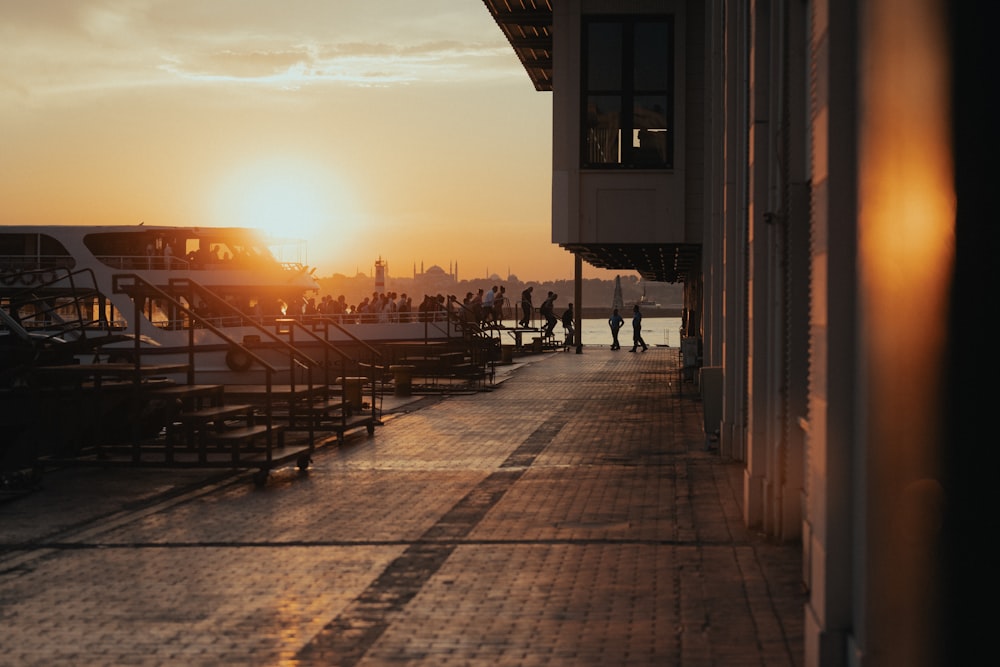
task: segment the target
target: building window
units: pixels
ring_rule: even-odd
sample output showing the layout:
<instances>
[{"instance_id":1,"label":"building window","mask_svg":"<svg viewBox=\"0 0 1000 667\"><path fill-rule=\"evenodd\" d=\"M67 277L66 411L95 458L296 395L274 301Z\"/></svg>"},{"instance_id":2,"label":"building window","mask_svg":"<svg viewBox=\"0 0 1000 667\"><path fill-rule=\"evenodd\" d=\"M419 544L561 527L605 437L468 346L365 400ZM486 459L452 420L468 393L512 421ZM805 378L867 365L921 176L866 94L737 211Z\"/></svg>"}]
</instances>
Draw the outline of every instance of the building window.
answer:
<instances>
[{"instance_id":1,"label":"building window","mask_svg":"<svg viewBox=\"0 0 1000 667\"><path fill-rule=\"evenodd\" d=\"M626 17L591 16L583 19L583 59L582 104L583 108L582 167L587 168L671 168L673 164L673 24L671 17L634 15Z\"/></svg>"}]
</instances>

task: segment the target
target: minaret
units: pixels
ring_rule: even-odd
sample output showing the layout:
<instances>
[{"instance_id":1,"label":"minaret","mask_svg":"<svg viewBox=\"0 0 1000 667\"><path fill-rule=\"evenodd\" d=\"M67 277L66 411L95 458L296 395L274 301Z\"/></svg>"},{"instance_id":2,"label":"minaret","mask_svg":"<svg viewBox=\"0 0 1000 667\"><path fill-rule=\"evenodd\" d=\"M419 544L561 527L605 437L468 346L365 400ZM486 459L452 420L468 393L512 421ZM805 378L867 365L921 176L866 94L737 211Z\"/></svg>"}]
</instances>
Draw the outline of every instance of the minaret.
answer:
<instances>
[{"instance_id":1,"label":"minaret","mask_svg":"<svg viewBox=\"0 0 1000 667\"><path fill-rule=\"evenodd\" d=\"M375 264L375 291L381 294L385 292L385 274L387 266L387 263L382 260L380 255Z\"/></svg>"}]
</instances>

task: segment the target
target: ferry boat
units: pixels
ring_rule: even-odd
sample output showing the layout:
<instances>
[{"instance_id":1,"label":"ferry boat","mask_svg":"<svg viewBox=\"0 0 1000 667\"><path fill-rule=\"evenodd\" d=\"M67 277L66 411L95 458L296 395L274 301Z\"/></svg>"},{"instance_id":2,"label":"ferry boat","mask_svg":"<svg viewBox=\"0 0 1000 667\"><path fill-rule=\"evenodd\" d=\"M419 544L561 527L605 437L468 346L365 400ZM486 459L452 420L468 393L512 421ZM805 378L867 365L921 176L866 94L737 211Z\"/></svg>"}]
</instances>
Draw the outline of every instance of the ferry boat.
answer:
<instances>
[{"instance_id":1,"label":"ferry boat","mask_svg":"<svg viewBox=\"0 0 1000 667\"><path fill-rule=\"evenodd\" d=\"M642 293L639 299L634 301L629 305L637 305L641 308L657 308L661 305L656 302L647 298L646 291L646 287L643 283Z\"/></svg>"},{"instance_id":2,"label":"ferry boat","mask_svg":"<svg viewBox=\"0 0 1000 667\"><path fill-rule=\"evenodd\" d=\"M339 316L309 317L308 328L280 323L291 318L302 320L303 305L320 290L312 270L299 261L279 261L296 242L284 241L279 249L272 246L268 238L253 228L137 225L129 226L0 226L0 352L14 348L18 339L53 346L68 345L79 357L109 361L130 359L130 355L154 355L158 363L184 363L196 350L199 381L236 383L241 373L245 383L261 381L252 374L252 356L233 342L269 351L271 359L298 335L299 343L317 345L322 340L338 346L365 346L374 343L449 338L448 323L416 317L406 322Z\"/></svg>"}]
</instances>

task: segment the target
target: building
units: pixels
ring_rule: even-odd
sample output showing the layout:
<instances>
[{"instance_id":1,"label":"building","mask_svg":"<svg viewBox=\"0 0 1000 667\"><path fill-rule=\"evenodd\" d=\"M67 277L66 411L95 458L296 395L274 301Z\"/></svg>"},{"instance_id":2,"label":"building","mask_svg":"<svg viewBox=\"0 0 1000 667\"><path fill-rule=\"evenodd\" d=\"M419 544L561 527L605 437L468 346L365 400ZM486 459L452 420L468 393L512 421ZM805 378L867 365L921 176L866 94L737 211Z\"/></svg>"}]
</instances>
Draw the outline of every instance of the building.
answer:
<instances>
[{"instance_id":1,"label":"building","mask_svg":"<svg viewBox=\"0 0 1000 667\"><path fill-rule=\"evenodd\" d=\"M983 305L972 298L986 254L979 223L986 211L980 156L997 130L985 119L990 81L979 59L986 43L977 3L901 0L823 2L794 0L483 0L539 91L553 94L552 239L576 256L578 286L581 264L639 272L644 280L684 283L685 333L701 349L701 388L721 455L745 462L743 509L745 523L776 539L800 541L803 549L807 665L950 665L957 651L983 641L958 594L986 565L975 562L976 532L967 530L980 474L973 462L985 411L982 395L972 392L973 344L985 349Z\"/></svg>"}]
</instances>

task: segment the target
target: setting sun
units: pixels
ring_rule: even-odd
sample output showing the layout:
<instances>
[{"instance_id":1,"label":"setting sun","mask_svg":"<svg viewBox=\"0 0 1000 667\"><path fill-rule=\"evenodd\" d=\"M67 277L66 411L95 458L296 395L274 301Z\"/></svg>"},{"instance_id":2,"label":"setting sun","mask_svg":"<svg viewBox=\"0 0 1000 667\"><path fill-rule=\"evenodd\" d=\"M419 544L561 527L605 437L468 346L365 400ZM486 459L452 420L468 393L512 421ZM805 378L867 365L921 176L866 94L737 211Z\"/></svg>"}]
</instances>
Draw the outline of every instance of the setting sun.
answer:
<instances>
[{"instance_id":1,"label":"setting sun","mask_svg":"<svg viewBox=\"0 0 1000 667\"><path fill-rule=\"evenodd\" d=\"M304 241L307 256L295 259L314 266L325 265L337 259L336 250L349 240L343 234L357 218L357 212L349 190L332 170L319 163L293 158L270 158L253 162L230 171L214 191L212 224L255 228L276 239L292 239ZM330 234L335 228L340 242L331 245Z\"/></svg>"},{"instance_id":2,"label":"setting sun","mask_svg":"<svg viewBox=\"0 0 1000 667\"><path fill-rule=\"evenodd\" d=\"M262 160L234 170L223 181L218 191L215 204L216 216L215 223L258 228L274 236L315 239L336 219L349 215L350 206L334 175L320 166L290 159Z\"/></svg>"},{"instance_id":3,"label":"setting sun","mask_svg":"<svg viewBox=\"0 0 1000 667\"><path fill-rule=\"evenodd\" d=\"M502 268L535 280L566 278L574 267L568 252L550 242L551 99L529 86L520 63L482 3L440 3L432 7L395 0L378 3L304 2L291 13L272 3L82 3L65 8L20 0L4 4L4 59L0 59L0 123L5 129L0 161L1 224L247 226L280 237L305 239L308 263L323 274L366 272L380 255L397 271L411 272L414 265L459 262L474 276Z\"/></svg>"}]
</instances>

